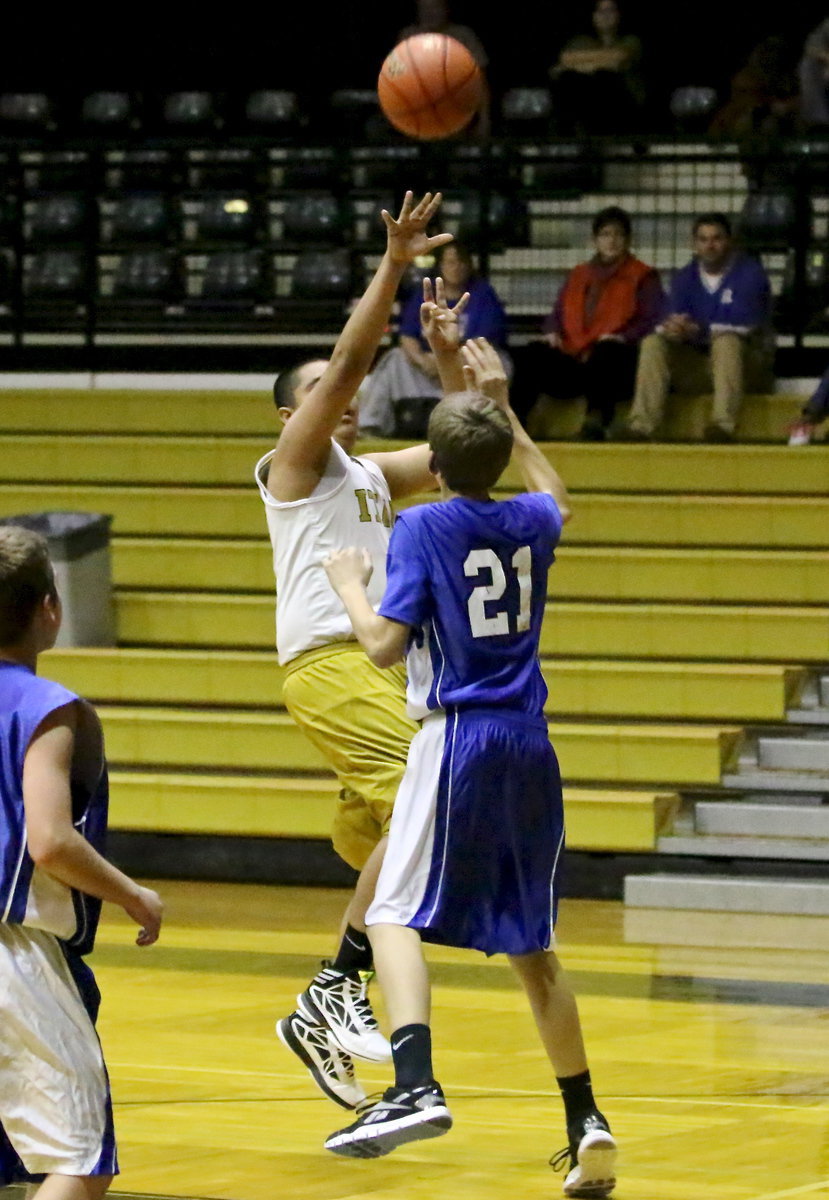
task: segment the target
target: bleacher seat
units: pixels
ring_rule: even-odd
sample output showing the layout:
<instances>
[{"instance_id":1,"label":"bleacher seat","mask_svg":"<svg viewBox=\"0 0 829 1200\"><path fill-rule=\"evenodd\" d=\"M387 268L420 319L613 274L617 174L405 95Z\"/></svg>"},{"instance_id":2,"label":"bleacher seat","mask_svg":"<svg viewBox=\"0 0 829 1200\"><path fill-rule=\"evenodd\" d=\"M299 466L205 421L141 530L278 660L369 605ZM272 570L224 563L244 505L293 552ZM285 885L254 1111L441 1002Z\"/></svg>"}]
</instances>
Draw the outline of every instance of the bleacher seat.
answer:
<instances>
[{"instance_id":1,"label":"bleacher seat","mask_svg":"<svg viewBox=\"0 0 829 1200\"><path fill-rule=\"evenodd\" d=\"M254 301L262 298L266 291L267 285L261 251L256 250L229 250L214 253L208 256L204 271L201 295L203 300L220 301Z\"/></svg>"},{"instance_id":2,"label":"bleacher seat","mask_svg":"<svg viewBox=\"0 0 829 1200\"><path fill-rule=\"evenodd\" d=\"M132 99L128 92L118 91L99 91L87 95L82 102L81 117L83 125L98 136L108 134L121 134L135 123Z\"/></svg>"},{"instance_id":3,"label":"bleacher seat","mask_svg":"<svg viewBox=\"0 0 829 1200\"><path fill-rule=\"evenodd\" d=\"M124 196L118 199L113 212L111 227L111 240L115 242L162 242L166 240L170 229L170 206L167 198L163 193L150 192Z\"/></svg>"},{"instance_id":4,"label":"bleacher seat","mask_svg":"<svg viewBox=\"0 0 829 1200\"><path fill-rule=\"evenodd\" d=\"M24 273L24 292L28 296L44 299L73 299L82 297L87 279L86 257L82 251L73 249L47 249L35 253L26 265Z\"/></svg>"},{"instance_id":5,"label":"bleacher seat","mask_svg":"<svg viewBox=\"0 0 829 1200\"><path fill-rule=\"evenodd\" d=\"M253 239L255 226L254 211L250 198L243 194L216 193L198 197L196 201L195 232L197 240L248 243Z\"/></svg>"},{"instance_id":6,"label":"bleacher seat","mask_svg":"<svg viewBox=\"0 0 829 1200\"><path fill-rule=\"evenodd\" d=\"M27 224L27 233L30 241L71 241L83 237L89 208L83 195L57 193L39 198L32 204Z\"/></svg>"},{"instance_id":7,"label":"bleacher seat","mask_svg":"<svg viewBox=\"0 0 829 1200\"><path fill-rule=\"evenodd\" d=\"M545 87L514 87L505 92L501 100L500 112L503 131L506 135L519 138L543 136L549 133L553 107L551 91Z\"/></svg>"},{"instance_id":8,"label":"bleacher seat","mask_svg":"<svg viewBox=\"0 0 829 1200\"><path fill-rule=\"evenodd\" d=\"M308 192L295 193L286 197L282 211L283 236L288 241L323 244L340 243L343 233L343 217L340 204L336 197L328 192Z\"/></svg>"},{"instance_id":9,"label":"bleacher seat","mask_svg":"<svg viewBox=\"0 0 829 1200\"><path fill-rule=\"evenodd\" d=\"M346 300L352 295L355 283L353 266L349 252L344 249L323 251L308 250L298 255L294 265L291 283L291 294L295 299Z\"/></svg>"},{"instance_id":10,"label":"bleacher seat","mask_svg":"<svg viewBox=\"0 0 829 1200\"><path fill-rule=\"evenodd\" d=\"M6 250L0 250L0 306L4 307L8 304L12 297L13 269L13 259L11 253Z\"/></svg>"},{"instance_id":11,"label":"bleacher seat","mask_svg":"<svg viewBox=\"0 0 829 1200\"><path fill-rule=\"evenodd\" d=\"M519 246L528 244L528 215L526 207L519 198L501 193L476 191L467 193L461 197L456 210L456 234L459 239L476 245L484 241L496 246L505 244ZM454 204L450 201L446 208L446 225Z\"/></svg>"},{"instance_id":12,"label":"bleacher seat","mask_svg":"<svg viewBox=\"0 0 829 1200\"><path fill-rule=\"evenodd\" d=\"M125 253L119 260L114 274L112 296L121 300L146 300L169 301L177 296L179 289L175 260L172 252L166 249L145 249Z\"/></svg>"},{"instance_id":13,"label":"bleacher seat","mask_svg":"<svg viewBox=\"0 0 829 1200\"><path fill-rule=\"evenodd\" d=\"M162 113L164 123L170 131L177 132L206 131L216 127L217 121L213 98L210 92L203 91L179 91L168 94L164 99Z\"/></svg>"},{"instance_id":14,"label":"bleacher seat","mask_svg":"<svg viewBox=\"0 0 829 1200\"><path fill-rule=\"evenodd\" d=\"M706 129L714 112L718 99L716 90L709 86L691 85L678 87L672 92L669 103L669 108L677 133L697 133Z\"/></svg>"},{"instance_id":15,"label":"bleacher seat","mask_svg":"<svg viewBox=\"0 0 829 1200\"><path fill-rule=\"evenodd\" d=\"M753 251L770 250L785 250L790 246L797 230L797 216L795 198L791 191L778 188L761 188L746 197L738 222L738 232L745 247Z\"/></svg>"},{"instance_id":16,"label":"bleacher seat","mask_svg":"<svg viewBox=\"0 0 829 1200\"><path fill-rule=\"evenodd\" d=\"M298 129L300 122L298 99L294 92L282 90L264 90L256 90L248 96L245 106L245 118L248 125L257 133L267 133L269 137L290 138Z\"/></svg>"},{"instance_id":17,"label":"bleacher seat","mask_svg":"<svg viewBox=\"0 0 829 1200\"><path fill-rule=\"evenodd\" d=\"M54 129L52 100L44 93L34 92L18 93L0 94L0 122L11 130L39 133Z\"/></svg>"},{"instance_id":18,"label":"bleacher seat","mask_svg":"<svg viewBox=\"0 0 829 1200\"><path fill-rule=\"evenodd\" d=\"M274 187L288 189L336 189L341 183L341 166L339 158L332 147L304 147L299 149L281 150L276 153L280 156L272 158L271 172L273 177L272 182Z\"/></svg>"},{"instance_id":19,"label":"bleacher seat","mask_svg":"<svg viewBox=\"0 0 829 1200\"><path fill-rule=\"evenodd\" d=\"M389 189L401 195L407 186L416 186L418 177L421 173L421 149L418 145L406 144L395 146L383 146L370 149L356 148L352 153L352 177L354 186L360 188Z\"/></svg>"},{"instance_id":20,"label":"bleacher seat","mask_svg":"<svg viewBox=\"0 0 829 1200\"><path fill-rule=\"evenodd\" d=\"M589 152L578 142L559 142L530 147L522 147L520 153L520 181L524 190L541 194L548 198L568 198L600 190L602 179L602 163L594 152Z\"/></svg>"},{"instance_id":21,"label":"bleacher seat","mask_svg":"<svg viewBox=\"0 0 829 1200\"><path fill-rule=\"evenodd\" d=\"M329 113L326 122L329 137L334 138L343 137L352 142L371 142L377 134L377 118L380 114L379 102L376 89L336 89L331 96Z\"/></svg>"}]
</instances>

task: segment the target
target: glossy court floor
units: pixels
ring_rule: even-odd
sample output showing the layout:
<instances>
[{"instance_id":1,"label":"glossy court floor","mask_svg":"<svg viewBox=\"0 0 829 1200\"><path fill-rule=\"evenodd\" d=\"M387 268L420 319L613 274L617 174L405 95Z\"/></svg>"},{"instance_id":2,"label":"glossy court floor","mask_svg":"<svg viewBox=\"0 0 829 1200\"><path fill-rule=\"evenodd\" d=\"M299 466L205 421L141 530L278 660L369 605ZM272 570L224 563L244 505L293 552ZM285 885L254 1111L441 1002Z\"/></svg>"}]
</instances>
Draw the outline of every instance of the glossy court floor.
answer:
<instances>
[{"instance_id":1,"label":"glossy court floor","mask_svg":"<svg viewBox=\"0 0 829 1200\"><path fill-rule=\"evenodd\" d=\"M100 1029L112 1076L122 1172L114 1191L136 1195L263 1200L292 1196L306 1200L451 1200L561 1196L561 1178L548 1167L548 1158L564 1144L562 1112L521 995L504 960L433 948L435 1064L456 1120L452 1133L373 1162L341 1160L322 1150L323 1137L348 1121L348 1114L317 1094L300 1066L273 1036L274 1019L292 1009L295 995L329 949L346 894L330 890L164 883L168 920L157 947L134 948L128 921L108 907L93 960L104 995ZM560 951L578 990L596 1090L620 1143L618 1200L782 1200L789 1197L829 1197L829 919L628 913L617 903L568 901L559 918ZM391 1081L387 1068L372 1066L360 1075L369 1092Z\"/></svg>"}]
</instances>

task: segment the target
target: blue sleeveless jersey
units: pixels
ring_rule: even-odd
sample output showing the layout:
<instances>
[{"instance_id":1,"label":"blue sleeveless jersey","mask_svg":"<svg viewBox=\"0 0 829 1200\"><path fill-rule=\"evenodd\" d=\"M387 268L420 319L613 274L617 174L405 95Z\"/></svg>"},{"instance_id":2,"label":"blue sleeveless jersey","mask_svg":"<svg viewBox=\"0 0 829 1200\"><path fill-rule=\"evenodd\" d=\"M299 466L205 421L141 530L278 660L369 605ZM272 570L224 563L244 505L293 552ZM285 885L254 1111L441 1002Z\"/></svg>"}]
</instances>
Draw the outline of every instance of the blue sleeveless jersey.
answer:
<instances>
[{"instance_id":1,"label":"blue sleeveless jersey","mask_svg":"<svg viewBox=\"0 0 829 1200\"><path fill-rule=\"evenodd\" d=\"M65 904L61 904L59 890L55 901L55 887L51 889L52 901L48 911L60 914L60 929L50 927L50 918L32 917L38 872L28 852L22 786L24 761L31 740L38 727L52 712L79 698L61 685L39 677L22 665L0 660L0 921L13 924L31 924L55 933L78 953L85 954L92 949L100 911L100 901L70 888L65 888ZM75 827L100 853L104 849L108 802L108 781L102 751L98 749L91 776L94 782L81 782L73 769L71 783L72 817ZM83 774L90 779L89 762Z\"/></svg>"},{"instance_id":2,"label":"blue sleeveless jersey","mask_svg":"<svg viewBox=\"0 0 829 1200\"><path fill-rule=\"evenodd\" d=\"M545 493L531 493L502 502L456 498L409 509L400 514L393 529L387 564L387 588L378 613L413 628L408 658L410 715L418 719L437 709L501 707L541 717L547 692L538 662L538 646L546 598L547 576L562 529L562 517L553 497Z\"/></svg>"}]
</instances>

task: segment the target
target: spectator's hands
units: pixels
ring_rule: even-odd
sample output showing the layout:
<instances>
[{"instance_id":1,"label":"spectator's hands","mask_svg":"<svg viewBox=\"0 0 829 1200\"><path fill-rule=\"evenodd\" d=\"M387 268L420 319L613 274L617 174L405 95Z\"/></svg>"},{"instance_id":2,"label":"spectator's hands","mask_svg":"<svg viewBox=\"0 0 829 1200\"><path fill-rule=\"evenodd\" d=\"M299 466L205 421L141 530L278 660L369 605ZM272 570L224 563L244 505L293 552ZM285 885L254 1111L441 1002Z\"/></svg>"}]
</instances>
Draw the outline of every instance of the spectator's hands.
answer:
<instances>
[{"instance_id":1,"label":"spectator's hands","mask_svg":"<svg viewBox=\"0 0 829 1200\"><path fill-rule=\"evenodd\" d=\"M544 335L542 340L552 349L559 349L561 346L561 338L559 334L554 332L551 332Z\"/></svg>"},{"instance_id":2,"label":"spectator's hands","mask_svg":"<svg viewBox=\"0 0 829 1200\"><path fill-rule=\"evenodd\" d=\"M159 936L163 912L163 903L159 895L151 889L136 885L136 892L134 898L128 903L123 906L127 915L141 927L136 939L136 945L141 946L147 946L156 942Z\"/></svg>"},{"instance_id":3,"label":"spectator's hands","mask_svg":"<svg viewBox=\"0 0 829 1200\"><path fill-rule=\"evenodd\" d=\"M371 557L366 548L349 547L344 549L336 550L324 559L322 563L332 587L339 593L342 587L352 583L359 583L366 587L373 573Z\"/></svg>"},{"instance_id":4,"label":"spectator's hands","mask_svg":"<svg viewBox=\"0 0 829 1200\"><path fill-rule=\"evenodd\" d=\"M393 262L405 266L416 258L430 253L440 246L453 240L453 234L443 233L429 237L425 228L440 206L442 199L441 192L433 194L428 191L417 204L413 204L413 193L407 190L398 218L394 219L386 210L382 210L381 215L387 230L387 253Z\"/></svg>"},{"instance_id":5,"label":"spectator's hands","mask_svg":"<svg viewBox=\"0 0 829 1200\"><path fill-rule=\"evenodd\" d=\"M699 333L700 326L686 314L671 314L663 321L662 332L668 340L676 342L683 342L691 340Z\"/></svg>"},{"instance_id":6,"label":"spectator's hands","mask_svg":"<svg viewBox=\"0 0 829 1200\"><path fill-rule=\"evenodd\" d=\"M466 308L469 301L469 292L464 293L453 308L449 307L446 301L444 284L442 278L438 277L433 285L427 277L423 282L423 302L420 312L421 323L424 334L434 354L456 352L460 344L460 327L459 318Z\"/></svg>"},{"instance_id":7,"label":"spectator's hands","mask_svg":"<svg viewBox=\"0 0 829 1200\"><path fill-rule=\"evenodd\" d=\"M463 369L467 390L477 390L505 410L509 407L509 389L507 377L500 357L497 352L487 340L481 337L467 341L461 349L464 364Z\"/></svg>"}]
</instances>

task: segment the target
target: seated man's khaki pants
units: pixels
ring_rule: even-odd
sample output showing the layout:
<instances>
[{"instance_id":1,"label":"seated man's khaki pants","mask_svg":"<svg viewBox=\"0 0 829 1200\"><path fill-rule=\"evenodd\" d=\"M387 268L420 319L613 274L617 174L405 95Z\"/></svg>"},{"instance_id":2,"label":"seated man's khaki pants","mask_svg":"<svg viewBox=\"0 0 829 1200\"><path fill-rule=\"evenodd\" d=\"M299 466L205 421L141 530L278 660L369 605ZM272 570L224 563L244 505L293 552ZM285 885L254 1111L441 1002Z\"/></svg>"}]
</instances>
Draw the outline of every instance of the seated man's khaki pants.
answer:
<instances>
[{"instance_id":1,"label":"seated man's khaki pants","mask_svg":"<svg viewBox=\"0 0 829 1200\"><path fill-rule=\"evenodd\" d=\"M704 347L670 341L661 334L653 333L641 343L634 397L628 425L637 432L652 435L662 422L669 390L689 396L713 391L711 422L729 433L734 432L744 391L768 391L774 385L770 352L760 337L750 335L745 337L735 333L723 333L713 337L710 346Z\"/></svg>"}]
</instances>

